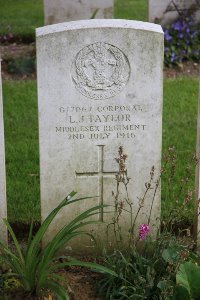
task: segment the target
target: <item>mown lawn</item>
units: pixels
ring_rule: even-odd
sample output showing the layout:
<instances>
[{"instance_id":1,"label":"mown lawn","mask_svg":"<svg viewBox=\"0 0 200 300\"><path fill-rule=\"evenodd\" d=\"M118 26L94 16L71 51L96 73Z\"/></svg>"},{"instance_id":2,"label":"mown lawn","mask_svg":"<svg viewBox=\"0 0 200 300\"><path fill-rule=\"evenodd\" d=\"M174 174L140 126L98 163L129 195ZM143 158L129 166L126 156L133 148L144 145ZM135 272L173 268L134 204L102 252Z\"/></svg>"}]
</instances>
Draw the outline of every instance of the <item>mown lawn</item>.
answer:
<instances>
[{"instance_id":1,"label":"mown lawn","mask_svg":"<svg viewBox=\"0 0 200 300\"><path fill-rule=\"evenodd\" d=\"M123 19L138 20L143 21L147 21L148 19L148 0L115 0L114 13L114 17L116 18Z\"/></svg>"},{"instance_id":2,"label":"mown lawn","mask_svg":"<svg viewBox=\"0 0 200 300\"><path fill-rule=\"evenodd\" d=\"M168 151L168 148L174 146L176 151L172 151L176 157L175 161L174 176L169 173L163 175L162 186L162 212L164 216L168 216L168 212L179 207L185 200L186 194L192 190L194 197L195 181L195 165L193 157L194 157L196 150L196 134L197 120L198 98L198 93L199 83L198 79L186 78L180 79L168 79L164 81L164 94L163 117L163 158ZM182 212L182 220L185 219L192 222L194 215L193 206L191 202L188 207L193 208L188 212L183 209ZM163 159L163 166L165 163L165 159Z\"/></svg>"},{"instance_id":3,"label":"mown lawn","mask_svg":"<svg viewBox=\"0 0 200 300\"><path fill-rule=\"evenodd\" d=\"M30 38L34 39L35 33L35 28L43 26L44 21L43 10L43 0L0 0L0 34L9 32L10 31L16 36L30 39Z\"/></svg>"},{"instance_id":4,"label":"mown lawn","mask_svg":"<svg viewBox=\"0 0 200 300\"><path fill-rule=\"evenodd\" d=\"M8 212L8 217L11 222L18 222L29 223L32 217L34 221L40 221L39 181L39 177L38 130L37 105L36 84L33 80L29 82L25 81L7 82L7 81L3 83L4 105L5 136L6 156L7 186Z\"/></svg>"},{"instance_id":5,"label":"mown lawn","mask_svg":"<svg viewBox=\"0 0 200 300\"><path fill-rule=\"evenodd\" d=\"M35 28L40 27L44 25L43 0L0 0L0 35L7 32L11 31L15 36L22 37L23 39L34 40L35 32ZM147 20L148 0L115 0L114 13L114 18L129 19L145 21Z\"/></svg>"},{"instance_id":6,"label":"mown lawn","mask_svg":"<svg viewBox=\"0 0 200 300\"><path fill-rule=\"evenodd\" d=\"M36 85L35 81L30 81L10 82L4 81L3 86L6 147L7 183L8 207L8 217L10 221L28 223L32 218L36 221L40 221L39 182L38 126ZM190 159L195 152L196 136L197 103L198 97L198 79L184 78L175 80L169 79L165 80L164 85L163 127L163 153L166 153L168 147L173 145L177 150L178 162L177 173L169 187L168 182L164 179L162 184L163 214L167 214L168 209L177 205L174 199L180 201L184 200L178 196L181 183L181 179L185 176L186 168ZM194 167L193 174L189 179L189 187L194 190ZM185 217L191 221L192 213Z\"/></svg>"}]
</instances>

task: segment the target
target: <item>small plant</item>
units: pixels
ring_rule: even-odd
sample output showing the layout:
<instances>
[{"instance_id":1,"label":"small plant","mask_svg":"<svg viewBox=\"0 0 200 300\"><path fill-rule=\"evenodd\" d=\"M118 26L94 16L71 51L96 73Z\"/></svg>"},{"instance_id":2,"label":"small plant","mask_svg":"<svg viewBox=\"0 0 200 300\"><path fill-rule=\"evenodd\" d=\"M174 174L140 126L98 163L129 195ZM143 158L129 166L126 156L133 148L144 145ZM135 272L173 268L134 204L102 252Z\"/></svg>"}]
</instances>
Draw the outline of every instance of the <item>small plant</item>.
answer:
<instances>
[{"instance_id":1,"label":"small plant","mask_svg":"<svg viewBox=\"0 0 200 300\"><path fill-rule=\"evenodd\" d=\"M112 255L105 255L104 259L106 266L114 271L120 276L114 277L108 274L98 283L99 294L104 296L106 300L144 299L147 300L157 299L164 300L168 299L179 300L187 300L200 299L195 297L200 297L199 281L200 267L197 266L198 256L193 254L190 250L191 245L182 245L175 237L168 233L161 233L153 243L148 237L145 241L145 246L141 250L133 249L124 252L117 250ZM191 298L188 298L188 292L189 294Z\"/></svg>"},{"instance_id":2,"label":"small plant","mask_svg":"<svg viewBox=\"0 0 200 300\"><path fill-rule=\"evenodd\" d=\"M24 76L35 72L35 58L31 57L21 57L9 61L7 67L8 73L13 74Z\"/></svg>"},{"instance_id":3,"label":"small plant","mask_svg":"<svg viewBox=\"0 0 200 300\"><path fill-rule=\"evenodd\" d=\"M130 235L134 236L130 239L131 243L127 250L123 250L117 249L112 255L106 254L104 257L105 265L120 275L116 278L108 274L100 281L98 285L100 293L108 300L142 299L149 300L189 300L200 299L200 290L197 281L186 277L194 278L194 275L198 277L200 267L197 265L199 257L192 252L194 248L194 243L191 238L187 243L181 240L180 233L183 235L182 230L174 230L181 221L180 216L183 210L188 212L188 205L191 205L193 195L189 187L195 165L199 162L196 157L192 157L192 164L186 168L186 176L182 179L178 178L180 181L179 189L174 189L175 179L177 175L177 154L174 147L169 147L167 155L164 156L164 164L159 179L155 180L154 171L153 167L150 173L150 180L145 185L146 191L143 197L141 198L139 207L136 212L136 218L144 204L146 195L152 187L154 190L152 204L159 184L160 178L164 176L164 184L168 186L170 193L165 195L165 206L167 201L172 201L178 197L180 198L176 208L168 209L168 218L166 213L163 220L161 218L162 232L158 231L155 240L152 241L148 235L150 230L149 222L151 214L151 209L147 224L140 224L138 231L130 230ZM129 198L127 186L130 180L127 176L127 169L125 165L127 157L121 148L119 151L119 156L116 160L119 165L119 171L116 176L117 186L117 191L115 194L115 204L116 210L115 217L112 223L114 230L121 232L117 225L123 209L122 202L119 198L119 188L125 186L127 192L125 202L129 203L131 214L133 211L133 205ZM134 229L137 220L130 216L132 227ZM184 234L190 231L184 230ZM175 233L179 235L177 239ZM123 239L123 235L118 235Z\"/></svg>"},{"instance_id":4,"label":"small plant","mask_svg":"<svg viewBox=\"0 0 200 300\"><path fill-rule=\"evenodd\" d=\"M47 217L33 238L32 234L33 224L31 226L26 249L22 250L12 229L7 220L3 220L6 224L16 249L16 253L9 249L9 247L0 240L0 249L2 256L2 258L12 271L10 275L13 278L17 278L24 290L34 296L40 294L47 289L52 291L58 298L64 300L69 299L68 293L61 284L63 278L55 272L66 266L77 265L90 268L104 272L108 272L114 276L118 276L115 272L95 263L84 262L68 257L58 255L58 251L62 249L71 239L81 235L91 235L82 229L83 226L94 223L98 223L98 221L87 220L92 216L99 213L99 210L107 205L100 205L91 208L85 211L63 227L42 250L40 244L42 239L50 224L61 209L66 206L85 199L87 198L81 198L72 200L72 197L77 193L71 192ZM60 263L60 259L65 260Z\"/></svg>"},{"instance_id":5,"label":"small plant","mask_svg":"<svg viewBox=\"0 0 200 300\"><path fill-rule=\"evenodd\" d=\"M120 219L122 215L123 211L128 212L130 216L130 224L128 237L129 241L129 248L135 248L139 240L143 240L150 232L150 228L149 226L151 218L152 210L157 190L159 186L160 181L160 177L155 181L155 169L153 165L150 172L150 181L145 183L145 191L142 196L137 198L138 202L138 207L134 216L134 203L129 194L128 186L131 180L128 174L126 163L128 155L124 153L124 150L122 146L120 146L118 152L118 157L115 159L118 165L118 172L116 175L116 192L112 191L112 195L114 199L114 216L112 222L107 225L107 235L109 241L109 233L111 229L113 229L116 242L118 245L118 249L124 247L121 247L123 240L123 235L120 224ZM151 203L150 213L147 219L147 224L140 224L138 235L136 237L135 235L137 220L144 205L147 195L151 189L155 189ZM121 190L125 191L125 194L122 193L123 197L121 197Z\"/></svg>"},{"instance_id":6,"label":"small plant","mask_svg":"<svg viewBox=\"0 0 200 300\"><path fill-rule=\"evenodd\" d=\"M165 65L167 66L174 65L178 65L186 60L190 60L198 62L200 61L200 27L194 24L194 20L192 16L181 16L173 23L169 26L164 29L165 46L164 50L165 56Z\"/></svg>"},{"instance_id":7,"label":"small plant","mask_svg":"<svg viewBox=\"0 0 200 300\"><path fill-rule=\"evenodd\" d=\"M195 263L191 261L189 261L180 265L179 269L176 275L177 286L176 291L176 298L174 299L180 299L189 300L193 299L194 300L199 299L200 295L200 284L199 286L200 278L200 266L199 266Z\"/></svg>"}]
</instances>

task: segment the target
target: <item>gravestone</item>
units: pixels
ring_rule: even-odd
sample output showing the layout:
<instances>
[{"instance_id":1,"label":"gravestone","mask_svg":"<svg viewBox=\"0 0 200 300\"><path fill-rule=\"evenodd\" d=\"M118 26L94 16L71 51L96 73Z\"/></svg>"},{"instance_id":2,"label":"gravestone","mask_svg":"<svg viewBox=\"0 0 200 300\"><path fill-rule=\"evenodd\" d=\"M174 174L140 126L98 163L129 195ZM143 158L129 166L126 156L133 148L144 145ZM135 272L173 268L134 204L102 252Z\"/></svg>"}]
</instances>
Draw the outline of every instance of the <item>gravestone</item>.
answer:
<instances>
[{"instance_id":1,"label":"gravestone","mask_svg":"<svg viewBox=\"0 0 200 300\"><path fill-rule=\"evenodd\" d=\"M200 0L163 0L165 1L157 0L149 0L149 22L152 22L157 23L162 25L166 25L171 23L175 20L180 16L183 15L187 15L188 13L193 15L196 21L200 21Z\"/></svg>"},{"instance_id":2,"label":"gravestone","mask_svg":"<svg viewBox=\"0 0 200 300\"><path fill-rule=\"evenodd\" d=\"M6 188L5 169L5 158L4 139L4 134L3 115L3 111L2 94L2 90L1 71L1 58L0 61L0 239L7 241L7 231L2 219L7 217L7 213L6 194Z\"/></svg>"},{"instance_id":3,"label":"gravestone","mask_svg":"<svg viewBox=\"0 0 200 300\"><path fill-rule=\"evenodd\" d=\"M194 226L195 232L194 231L195 239L197 242L198 251L200 248L200 92L199 93L198 114L197 121L197 139L196 152L196 156L198 160L198 163L196 169L196 205L195 224ZM198 90L200 91L200 89Z\"/></svg>"},{"instance_id":4,"label":"gravestone","mask_svg":"<svg viewBox=\"0 0 200 300\"><path fill-rule=\"evenodd\" d=\"M44 0L44 6L45 24L47 25L59 23L63 22L81 20L94 18L99 19L111 19L113 14L113 10L114 0L57 0Z\"/></svg>"},{"instance_id":5,"label":"gravestone","mask_svg":"<svg viewBox=\"0 0 200 300\"><path fill-rule=\"evenodd\" d=\"M53 208L72 190L77 191L79 196L99 196L72 206L62 211L50 228L44 242L50 239L60 227L85 209L98 204L108 204L113 206L115 201L112 193L116 194L116 175L119 168L116 158L120 146L128 157L127 162L127 170L130 181L128 187L131 203L132 201L135 216L147 188L152 167L155 167L154 176L139 215L137 226L141 223L146 223L151 210L151 233L155 234L160 214L160 188L158 188L154 199L154 195L157 180L160 175L162 120L162 101L163 33L160 25L126 20L87 20L48 26L37 29L37 64L39 119L41 194L41 201L42 221ZM123 210L120 220L120 224L126 240L130 226L130 214ZM89 241L77 241L72 244L72 249L84 253L89 251L94 245ZM89 228L100 240L105 241L105 224ZM113 213L104 213L101 208L96 219L111 223L113 218ZM127 210L123 186L120 182L120 199L122 205Z\"/></svg>"}]
</instances>

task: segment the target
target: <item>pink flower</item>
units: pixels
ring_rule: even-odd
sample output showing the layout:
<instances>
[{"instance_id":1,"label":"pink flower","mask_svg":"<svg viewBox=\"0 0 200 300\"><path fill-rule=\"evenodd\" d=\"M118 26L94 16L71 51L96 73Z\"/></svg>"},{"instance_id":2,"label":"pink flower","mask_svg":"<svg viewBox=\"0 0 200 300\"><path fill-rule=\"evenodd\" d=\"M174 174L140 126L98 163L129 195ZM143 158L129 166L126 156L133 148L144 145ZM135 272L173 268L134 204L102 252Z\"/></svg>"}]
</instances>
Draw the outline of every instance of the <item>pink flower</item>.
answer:
<instances>
[{"instance_id":1,"label":"pink flower","mask_svg":"<svg viewBox=\"0 0 200 300\"><path fill-rule=\"evenodd\" d=\"M141 224L139 227L139 240L144 240L149 233L150 229L148 225L146 224Z\"/></svg>"}]
</instances>

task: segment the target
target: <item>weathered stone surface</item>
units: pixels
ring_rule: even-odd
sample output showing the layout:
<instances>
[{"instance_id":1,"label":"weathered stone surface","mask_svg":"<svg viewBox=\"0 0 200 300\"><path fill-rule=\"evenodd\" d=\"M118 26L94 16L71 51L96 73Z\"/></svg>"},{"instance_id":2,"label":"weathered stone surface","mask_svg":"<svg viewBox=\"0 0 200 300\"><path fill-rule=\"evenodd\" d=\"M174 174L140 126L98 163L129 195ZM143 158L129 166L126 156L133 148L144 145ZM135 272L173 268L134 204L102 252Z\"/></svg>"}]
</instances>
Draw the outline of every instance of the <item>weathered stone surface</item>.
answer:
<instances>
[{"instance_id":1,"label":"weathered stone surface","mask_svg":"<svg viewBox=\"0 0 200 300\"><path fill-rule=\"evenodd\" d=\"M7 212L6 193L6 187L5 168L5 157L4 138L4 132L3 117L3 113L2 94L2 90L1 71L1 58L0 61L0 239L7 241L7 231L2 219L7 217Z\"/></svg>"},{"instance_id":2,"label":"weathered stone surface","mask_svg":"<svg viewBox=\"0 0 200 300\"><path fill-rule=\"evenodd\" d=\"M118 171L118 164L115 159L118 155L118 150L121 145L128 156L127 163L128 176L131 178L128 187L130 200L133 204L133 216L135 216L146 190L145 183L149 182L151 169L155 167L154 177L151 188L147 193L135 227L137 232L139 223L146 223L151 210L151 234L155 233L155 228L160 216L160 188L158 188L154 201L153 196L160 173L162 122L162 95L163 33L160 25L124 20L90 20L78 22L72 22L49 26L37 29L37 54L40 154L41 196L42 221L53 208L72 190L77 191L79 196L100 196L91 200L86 200L62 211L50 228L46 240L50 239L60 227L85 209L99 203L114 205L115 201L112 192L116 193L116 181L115 176ZM77 241L71 244L72 249L84 253L90 250L93 245L86 237L83 241ZM120 225L126 241L130 222L130 214L124 211L120 217ZM90 228L101 241L105 239L105 225L97 225ZM130 209L125 200L125 189L120 182L119 200L124 208ZM112 223L113 213L105 214L100 211L96 219ZM109 242L113 240L113 230L109 235ZM101 242L100 247L105 245Z\"/></svg>"},{"instance_id":3,"label":"weathered stone surface","mask_svg":"<svg viewBox=\"0 0 200 300\"><path fill-rule=\"evenodd\" d=\"M186 15L188 13L193 14L195 20L198 21L200 20L200 1L198 0L163 0L165 1L157 0L149 0L149 21L163 25L166 25L171 23L178 18L178 16L182 15Z\"/></svg>"},{"instance_id":4,"label":"weathered stone surface","mask_svg":"<svg viewBox=\"0 0 200 300\"><path fill-rule=\"evenodd\" d=\"M47 25L59 23L63 22L80 20L89 19L95 14L95 19L111 19L113 14L113 10L114 0L58 0L44 0L44 6L45 24Z\"/></svg>"}]
</instances>

